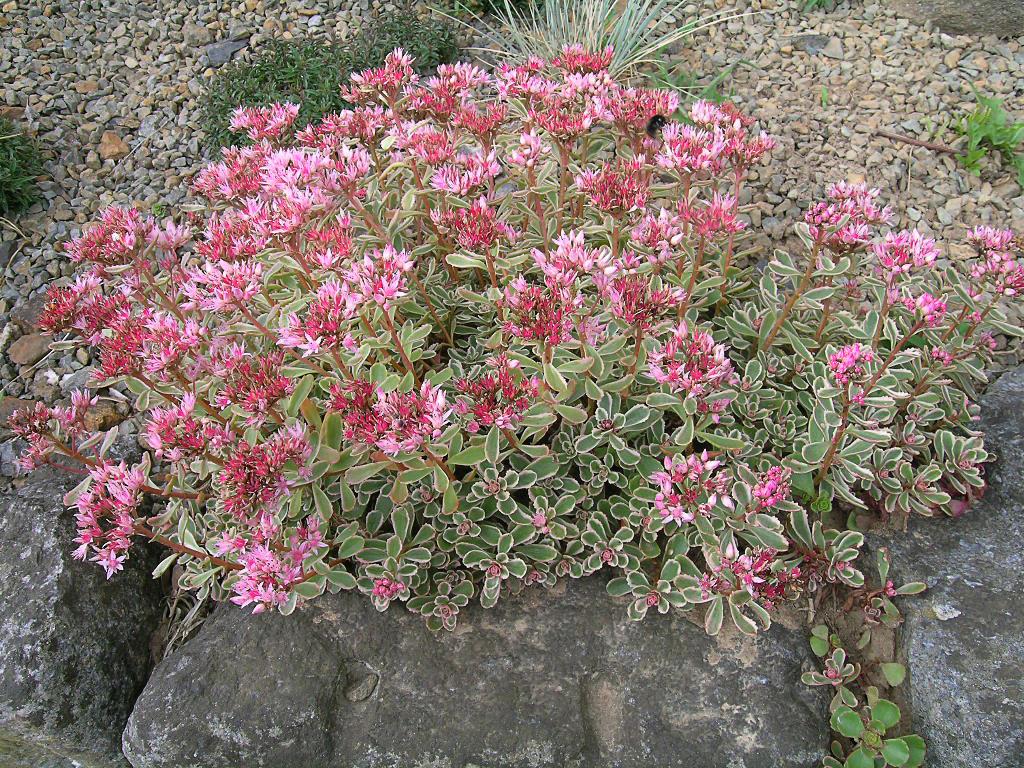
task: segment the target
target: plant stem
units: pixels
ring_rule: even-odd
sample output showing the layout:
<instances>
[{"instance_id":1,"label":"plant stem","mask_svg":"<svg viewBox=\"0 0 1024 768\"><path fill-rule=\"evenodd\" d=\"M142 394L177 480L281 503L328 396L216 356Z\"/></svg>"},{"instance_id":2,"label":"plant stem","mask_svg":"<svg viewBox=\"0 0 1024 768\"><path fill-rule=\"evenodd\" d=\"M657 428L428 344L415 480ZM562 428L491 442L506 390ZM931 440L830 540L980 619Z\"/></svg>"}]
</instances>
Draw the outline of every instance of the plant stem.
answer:
<instances>
[{"instance_id":1,"label":"plant stem","mask_svg":"<svg viewBox=\"0 0 1024 768\"><path fill-rule=\"evenodd\" d=\"M759 351L767 352L794 306L800 297L808 287L817 264L818 257L823 240L823 235L819 235L814 242L807 267L795 291L789 298L784 306L782 311L765 338L764 344Z\"/></svg>"},{"instance_id":2,"label":"plant stem","mask_svg":"<svg viewBox=\"0 0 1024 768\"><path fill-rule=\"evenodd\" d=\"M390 334L398 352L407 371L412 375L415 382L419 384L412 362L403 346L392 321L386 309L382 310L382 318Z\"/></svg>"}]
</instances>

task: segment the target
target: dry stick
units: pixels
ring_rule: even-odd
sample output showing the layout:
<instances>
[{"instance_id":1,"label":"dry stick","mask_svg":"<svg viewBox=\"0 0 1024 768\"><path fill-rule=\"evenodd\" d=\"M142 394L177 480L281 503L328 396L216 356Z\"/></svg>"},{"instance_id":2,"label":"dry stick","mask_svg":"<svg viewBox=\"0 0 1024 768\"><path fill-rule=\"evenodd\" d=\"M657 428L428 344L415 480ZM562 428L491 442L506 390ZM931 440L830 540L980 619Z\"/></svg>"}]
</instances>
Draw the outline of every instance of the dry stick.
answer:
<instances>
[{"instance_id":1,"label":"dry stick","mask_svg":"<svg viewBox=\"0 0 1024 768\"><path fill-rule=\"evenodd\" d=\"M943 144L916 139L915 138L882 130L876 130L876 135L896 141L933 150L939 152L951 154L958 154L959 150Z\"/></svg>"}]
</instances>

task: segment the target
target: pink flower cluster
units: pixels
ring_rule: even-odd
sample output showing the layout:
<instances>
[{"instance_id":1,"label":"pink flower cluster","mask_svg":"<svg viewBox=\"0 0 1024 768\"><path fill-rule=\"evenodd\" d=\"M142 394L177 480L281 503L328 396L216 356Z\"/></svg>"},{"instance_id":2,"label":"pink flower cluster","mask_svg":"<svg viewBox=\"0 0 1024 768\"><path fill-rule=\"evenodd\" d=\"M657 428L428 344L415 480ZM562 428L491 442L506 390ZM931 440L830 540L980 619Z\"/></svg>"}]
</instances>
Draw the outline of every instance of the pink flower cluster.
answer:
<instances>
[{"instance_id":1,"label":"pink flower cluster","mask_svg":"<svg viewBox=\"0 0 1024 768\"><path fill-rule=\"evenodd\" d=\"M488 359L488 370L474 378L461 378L454 380L455 388L462 396L455 405L455 412L468 418L466 428L471 434L494 425L501 429L514 429L538 396L540 389L540 381L537 376L527 377L517 373L519 363L502 354Z\"/></svg>"},{"instance_id":2,"label":"pink flower cluster","mask_svg":"<svg viewBox=\"0 0 1024 768\"><path fill-rule=\"evenodd\" d=\"M102 565L108 578L123 568L135 529L136 515L146 478L141 466L129 468L124 462L116 464L104 460L92 467L89 472L91 486L79 495L75 502L77 509L76 517L77 535L74 542L78 545L73 554L76 559L84 560L92 553L90 560Z\"/></svg>"},{"instance_id":3,"label":"pink flower cluster","mask_svg":"<svg viewBox=\"0 0 1024 768\"><path fill-rule=\"evenodd\" d=\"M841 348L829 356L828 363L829 368L836 382L843 385L862 380L866 374L866 365L875 359L874 351L870 347L864 346L859 343L855 343Z\"/></svg>"},{"instance_id":4,"label":"pink flower cluster","mask_svg":"<svg viewBox=\"0 0 1024 768\"><path fill-rule=\"evenodd\" d=\"M975 245L982 259L971 266L971 276L980 283L990 286L997 295L1016 296L1024 294L1024 245L1011 230L1001 230L988 227L977 227L969 232L969 240Z\"/></svg>"},{"instance_id":5,"label":"pink flower cluster","mask_svg":"<svg viewBox=\"0 0 1024 768\"><path fill-rule=\"evenodd\" d=\"M711 567L711 572L701 577L700 586L703 599L708 600L715 594L727 595L739 589L745 591L760 602L769 610L774 607L776 601L784 597L791 585L798 585L804 576L798 566L773 571L772 566L777 555L776 551L769 548L753 548L741 555L734 543L729 543L721 554L720 561Z\"/></svg>"},{"instance_id":6,"label":"pink flower cluster","mask_svg":"<svg viewBox=\"0 0 1024 768\"><path fill-rule=\"evenodd\" d=\"M755 502L755 508L759 513L771 510L790 497L790 479L792 475L792 469L776 466L769 469L758 478L758 482L752 489L752 495Z\"/></svg>"},{"instance_id":7,"label":"pink flower cluster","mask_svg":"<svg viewBox=\"0 0 1024 768\"><path fill-rule=\"evenodd\" d=\"M729 479L720 469L722 463L716 459L710 459L706 451L700 454L691 454L687 456L669 456L664 459L665 470L652 473L650 480L659 488L654 504L663 522L690 523L699 515L707 516L719 501L727 509L733 509L733 501L729 494Z\"/></svg>"},{"instance_id":8,"label":"pink flower cluster","mask_svg":"<svg viewBox=\"0 0 1024 768\"><path fill-rule=\"evenodd\" d=\"M218 477L219 493L224 509L238 520L247 521L257 518L263 510L271 509L290 493L291 482L287 477L290 464L299 477L308 473L307 463L311 455L311 446L303 428L299 423L277 430L263 442L254 444L242 439L235 444Z\"/></svg>"},{"instance_id":9,"label":"pink flower cluster","mask_svg":"<svg viewBox=\"0 0 1024 768\"><path fill-rule=\"evenodd\" d=\"M262 107L248 107L240 106L232 114L229 126L232 131L239 132L245 131L251 141L260 141L264 139L279 139L292 127L300 109L299 104L285 103Z\"/></svg>"},{"instance_id":10,"label":"pink flower cluster","mask_svg":"<svg viewBox=\"0 0 1024 768\"><path fill-rule=\"evenodd\" d=\"M863 246L868 243L873 235L873 227L889 223L894 216L890 207L878 207L877 201L880 191L865 184L852 184L841 182L830 186L827 191L829 201L813 204L804 216L812 239L821 242L824 246L837 253L845 253Z\"/></svg>"},{"instance_id":11,"label":"pink flower cluster","mask_svg":"<svg viewBox=\"0 0 1024 768\"><path fill-rule=\"evenodd\" d=\"M419 391L403 392L397 390L386 392L368 381L351 381L332 385L329 403L330 408L341 415L345 426L344 437L376 448L389 456L419 451L425 444L440 437L448 422L451 412L442 389L423 382Z\"/></svg>"},{"instance_id":12,"label":"pink flower cluster","mask_svg":"<svg viewBox=\"0 0 1024 768\"><path fill-rule=\"evenodd\" d=\"M682 393L704 401L716 392L734 383L736 376L725 345L716 343L710 333L682 322L677 325L664 345L650 353L650 374L657 383L667 385L670 391ZM720 410L728 403L728 399L719 399L716 409Z\"/></svg>"},{"instance_id":13,"label":"pink flower cluster","mask_svg":"<svg viewBox=\"0 0 1024 768\"><path fill-rule=\"evenodd\" d=\"M923 269L932 267L940 254L934 240L923 236L915 230L886 233L882 241L873 245L872 250L879 264L879 269L890 282L898 275L905 274L914 269Z\"/></svg>"}]
</instances>

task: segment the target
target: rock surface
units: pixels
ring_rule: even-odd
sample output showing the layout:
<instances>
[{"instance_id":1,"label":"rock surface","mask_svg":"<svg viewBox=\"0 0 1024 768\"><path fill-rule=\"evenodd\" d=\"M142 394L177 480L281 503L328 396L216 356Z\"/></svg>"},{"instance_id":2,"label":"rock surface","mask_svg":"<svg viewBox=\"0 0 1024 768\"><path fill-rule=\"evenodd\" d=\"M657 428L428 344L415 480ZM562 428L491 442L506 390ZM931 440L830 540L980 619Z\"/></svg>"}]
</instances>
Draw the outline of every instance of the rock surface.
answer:
<instances>
[{"instance_id":1,"label":"rock surface","mask_svg":"<svg viewBox=\"0 0 1024 768\"><path fill-rule=\"evenodd\" d=\"M487 611L471 608L454 633L433 637L417 617L398 609L379 615L365 598L351 594L323 597L298 614L251 616L228 605L218 610L193 640L158 666L137 704L123 738L124 753L135 768L262 767L432 768L499 767L726 766L757 768L816 765L827 744L825 699L799 681L802 664L810 664L803 633L780 626L755 641L733 634L714 639L680 616L651 616L643 623L631 623L598 579L586 579L548 593L532 592Z\"/></svg>"},{"instance_id":2,"label":"rock surface","mask_svg":"<svg viewBox=\"0 0 1024 768\"><path fill-rule=\"evenodd\" d=\"M998 462L989 468L989 487L984 499L960 519L913 520L907 536L893 536L889 542L897 580L924 580L930 587L922 597L904 600L903 650L908 666L914 726L927 742L929 765L943 767L975 765L990 768L1018 768L1024 753L1024 604L1024 556L1020 545L1024 537L1024 390L1024 367L1001 377L981 400L987 447L998 454Z\"/></svg>"},{"instance_id":3,"label":"rock surface","mask_svg":"<svg viewBox=\"0 0 1024 768\"><path fill-rule=\"evenodd\" d=\"M149 576L153 563L139 549L118 577L106 582L101 568L72 560L74 515L63 507L62 496L75 482L52 470L39 470L22 487L0 497L0 611L5 619L0 624L0 754L11 762L22 753L28 766L63 765L61 759L73 757L83 766L121 765L118 738L149 670L149 641L162 612L160 585Z\"/></svg>"},{"instance_id":4,"label":"rock surface","mask_svg":"<svg viewBox=\"0 0 1024 768\"><path fill-rule=\"evenodd\" d=\"M899 11L915 19L929 19L945 32L956 34L989 34L1008 37L1024 34L1024 0L972 0L968 3L961 0L896 0L894 4Z\"/></svg>"}]
</instances>

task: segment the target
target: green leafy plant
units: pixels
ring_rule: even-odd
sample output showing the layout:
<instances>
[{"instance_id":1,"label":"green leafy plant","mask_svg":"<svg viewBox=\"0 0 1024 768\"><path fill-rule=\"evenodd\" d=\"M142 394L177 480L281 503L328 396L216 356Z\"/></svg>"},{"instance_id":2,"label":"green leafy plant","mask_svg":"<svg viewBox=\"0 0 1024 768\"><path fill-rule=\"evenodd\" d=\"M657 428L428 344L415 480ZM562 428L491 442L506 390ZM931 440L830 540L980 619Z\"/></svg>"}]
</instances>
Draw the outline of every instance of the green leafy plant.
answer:
<instances>
[{"instance_id":1,"label":"green leafy plant","mask_svg":"<svg viewBox=\"0 0 1024 768\"><path fill-rule=\"evenodd\" d=\"M1024 141L1024 122L1014 122L1005 110L1001 99L986 97L975 91L977 105L972 112L963 116L953 125L956 131L968 139L960 159L969 170L975 173L980 173L980 161L992 151L998 151L1004 163L1016 169L1018 184L1024 186L1024 152L1020 149Z\"/></svg>"},{"instance_id":2,"label":"green leafy plant","mask_svg":"<svg viewBox=\"0 0 1024 768\"><path fill-rule=\"evenodd\" d=\"M38 145L34 140L18 129L12 121L7 119L0 119L0 214L14 213L25 209L38 199L37 178L42 172L42 160Z\"/></svg>"},{"instance_id":3,"label":"green leafy plant","mask_svg":"<svg viewBox=\"0 0 1024 768\"><path fill-rule=\"evenodd\" d=\"M823 625L813 627L810 642L813 653L825 659L824 671L803 673L802 681L809 686L831 686L835 692L829 706L831 728L847 741L834 740L831 746L831 754L823 759L823 768L883 768L887 766L902 768L916 768L924 763L925 743L919 735L887 735L898 729L901 717L899 706L881 697L876 686L864 686L863 703L853 691L862 673L861 665L850 661L838 636ZM904 682L906 671L902 664L891 662L879 665L889 686L895 688Z\"/></svg>"},{"instance_id":4,"label":"green leafy plant","mask_svg":"<svg viewBox=\"0 0 1024 768\"><path fill-rule=\"evenodd\" d=\"M681 18L686 0L550 0L524 4L507 0L494 0L493 7L494 20L477 15L473 20L473 28L483 32L491 45L482 50L501 59L518 62L533 57L549 60L554 58L568 46L577 45L592 53L610 49L613 53L608 69L616 78L635 74L641 65L662 61L669 47L685 40L701 29L737 17L723 13L684 22ZM667 20L674 17L675 25L668 25Z\"/></svg>"},{"instance_id":5,"label":"green leafy plant","mask_svg":"<svg viewBox=\"0 0 1024 768\"><path fill-rule=\"evenodd\" d=\"M391 49L401 47L416 57L418 67L425 72L456 58L458 49L454 26L443 19L423 16L406 8L366 24L345 43L274 40L251 61L237 61L214 77L204 97L204 127L208 147L217 148L233 143L244 143L229 128L231 114L238 106L255 106L286 102L301 104L297 122L300 128L351 105L341 96L341 89L352 72L371 66L380 66Z\"/></svg>"}]
</instances>

